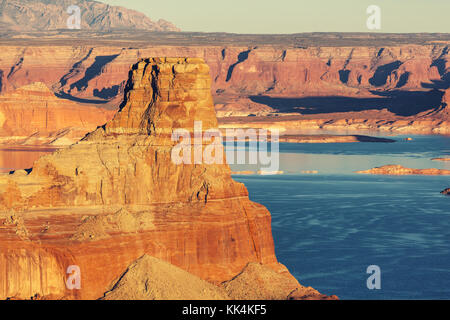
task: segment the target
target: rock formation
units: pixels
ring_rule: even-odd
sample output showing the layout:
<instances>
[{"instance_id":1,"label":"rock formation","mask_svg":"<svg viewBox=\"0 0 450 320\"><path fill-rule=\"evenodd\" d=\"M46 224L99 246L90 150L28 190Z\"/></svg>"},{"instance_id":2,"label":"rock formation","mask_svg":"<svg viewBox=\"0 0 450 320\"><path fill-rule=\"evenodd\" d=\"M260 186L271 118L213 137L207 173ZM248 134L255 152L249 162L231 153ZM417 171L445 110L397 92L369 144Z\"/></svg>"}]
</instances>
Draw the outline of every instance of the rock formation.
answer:
<instances>
[{"instance_id":1,"label":"rock formation","mask_svg":"<svg viewBox=\"0 0 450 320\"><path fill-rule=\"evenodd\" d=\"M276 261L271 231L270 214L265 207L250 201L245 186L232 180L228 164L174 164L170 153L177 142L171 139L172 130L183 128L192 133L196 119L202 121L204 131L211 129L218 130L211 93L209 67L200 59L182 58L153 58L141 60L132 67L123 104L112 120L89 134L78 143L37 160L32 169L0 176L0 213L3 223L0 227L0 274L7 276L0 277L0 297L28 298L37 294L42 297L95 299L101 297L134 262L145 254L163 260L216 285L237 275L250 262L260 263L287 277L291 277L287 269ZM79 266L81 274L81 290L68 290L65 285L66 269L72 265ZM207 142L199 146L206 151Z\"/></svg>"},{"instance_id":2,"label":"rock formation","mask_svg":"<svg viewBox=\"0 0 450 320\"><path fill-rule=\"evenodd\" d=\"M379 167L364 171L357 171L357 173L364 174L389 175L450 175L450 170L432 168L428 169L416 169L408 168L398 165L388 165Z\"/></svg>"},{"instance_id":3,"label":"rock formation","mask_svg":"<svg viewBox=\"0 0 450 320\"><path fill-rule=\"evenodd\" d=\"M438 113L443 117L450 117L450 90L448 87L445 91L445 93L442 99L441 109Z\"/></svg>"},{"instance_id":4,"label":"rock formation","mask_svg":"<svg viewBox=\"0 0 450 320\"><path fill-rule=\"evenodd\" d=\"M404 133L408 132L450 134L450 124L448 112L448 47L445 43L422 45L414 44L391 46L312 46L305 48L266 45L255 47L233 46L231 40L229 45L219 45L154 46L142 41L133 42L132 49L124 43L115 44L99 39L96 45L75 46L58 44L58 49L50 45L15 45L3 46L0 55L1 84L2 92L12 91L21 86L38 81L43 82L58 94L91 105L93 101L113 105L121 99L128 74L128 66L143 56L172 56L203 57L210 67L212 78L212 88L221 125L231 125L276 126L289 129L362 130L377 130Z\"/></svg>"},{"instance_id":5,"label":"rock formation","mask_svg":"<svg viewBox=\"0 0 450 320\"><path fill-rule=\"evenodd\" d=\"M181 31L169 21L161 20L155 22L150 19L144 14L124 7L112 6L97 1L85 0L7 0L3 0L0 4L0 25L3 30L26 31L33 31L67 29L67 21L71 15L67 12L69 7L75 5L80 8L81 20L81 28L85 30L105 31L116 30L130 30L165 31Z\"/></svg>"},{"instance_id":6,"label":"rock formation","mask_svg":"<svg viewBox=\"0 0 450 320\"><path fill-rule=\"evenodd\" d=\"M74 102L67 100L58 98L49 90L45 84L38 82L20 88L11 93L0 96L0 144L14 144L19 145L23 144L34 145L48 144L53 145L70 144L78 140L76 138L82 136L111 119L115 112L110 110L94 107L86 107Z\"/></svg>"},{"instance_id":7,"label":"rock formation","mask_svg":"<svg viewBox=\"0 0 450 320\"><path fill-rule=\"evenodd\" d=\"M221 285L225 290L229 296L236 300L282 300L286 299L286 292L290 293L287 299L294 300L321 299L337 299L337 296L328 296L322 295L316 290L310 287L303 287L299 288L297 280L292 277L286 277L263 265L256 263L249 263L237 276L230 280L225 282ZM278 285L273 286L274 282Z\"/></svg>"}]
</instances>

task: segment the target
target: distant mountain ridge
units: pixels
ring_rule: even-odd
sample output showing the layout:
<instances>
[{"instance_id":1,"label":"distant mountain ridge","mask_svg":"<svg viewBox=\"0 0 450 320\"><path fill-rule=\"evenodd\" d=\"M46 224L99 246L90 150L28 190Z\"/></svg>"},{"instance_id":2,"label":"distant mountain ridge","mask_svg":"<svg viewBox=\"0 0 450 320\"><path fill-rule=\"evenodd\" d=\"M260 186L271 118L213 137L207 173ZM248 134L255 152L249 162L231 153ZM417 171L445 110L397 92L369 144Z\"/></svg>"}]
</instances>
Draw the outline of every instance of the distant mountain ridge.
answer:
<instances>
[{"instance_id":1,"label":"distant mountain ridge","mask_svg":"<svg viewBox=\"0 0 450 320\"><path fill-rule=\"evenodd\" d=\"M67 22L70 16L67 12L68 7L75 5L79 7L81 12L81 29L105 32L113 30L135 30L158 31L181 31L173 24L165 20L161 19L155 22L141 12L117 6L113 6L92 0L0 0L0 30L28 31L40 31L64 29L68 29Z\"/></svg>"}]
</instances>

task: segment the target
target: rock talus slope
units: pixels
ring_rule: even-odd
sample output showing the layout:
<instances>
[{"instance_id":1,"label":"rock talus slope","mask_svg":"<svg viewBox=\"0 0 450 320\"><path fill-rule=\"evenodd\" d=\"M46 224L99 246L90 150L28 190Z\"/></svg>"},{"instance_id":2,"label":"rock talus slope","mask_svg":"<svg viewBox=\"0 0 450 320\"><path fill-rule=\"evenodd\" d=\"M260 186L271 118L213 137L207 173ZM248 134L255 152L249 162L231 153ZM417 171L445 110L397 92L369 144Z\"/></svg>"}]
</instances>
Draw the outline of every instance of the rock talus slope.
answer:
<instances>
[{"instance_id":1,"label":"rock talus slope","mask_svg":"<svg viewBox=\"0 0 450 320\"><path fill-rule=\"evenodd\" d=\"M171 132L180 127L193 133L194 121L201 120L204 131L218 127L211 94L209 68L201 59L177 58L143 59L132 67L123 104L112 120L89 134L76 144L43 157L36 161L31 171L18 171L0 177L0 273L0 298L14 297L27 298L36 295L52 298L96 299L102 296L134 260L146 254L170 263L215 284L231 279L250 262L260 263L287 277L291 277L285 267L278 263L274 251L270 214L265 207L250 201L245 186L232 180L228 164L174 164L170 154L176 142L171 139ZM68 290L65 285L66 271L69 265L79 265L82 281L81 290Z\"/></svg>"}]
</instances>

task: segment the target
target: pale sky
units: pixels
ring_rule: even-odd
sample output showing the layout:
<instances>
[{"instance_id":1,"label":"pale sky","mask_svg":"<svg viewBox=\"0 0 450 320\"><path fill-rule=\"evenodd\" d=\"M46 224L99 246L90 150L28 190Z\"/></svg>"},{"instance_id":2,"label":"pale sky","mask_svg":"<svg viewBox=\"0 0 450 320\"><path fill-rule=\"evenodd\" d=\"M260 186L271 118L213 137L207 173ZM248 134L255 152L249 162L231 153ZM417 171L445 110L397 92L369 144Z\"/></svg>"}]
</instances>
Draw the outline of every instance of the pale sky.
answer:
<instances>
[{"instance_id":1,"label":"pale sky","mask_svg":"<svg viewBox=\"0 0 450 320\"><path fill-rule=\"evenodd\" d=\"M450 33L450 0L219 0L160 0L156 1L148 0L99 0L102 2L134 9L146 13L153 21L162 18L172 22L184 31L246 33L290 33L313 32L369 32L366 26L368 16L366 12L368 5L378 5L381 9L381 30L371 32L433 32Z\"/></svg>"}]
</instances>

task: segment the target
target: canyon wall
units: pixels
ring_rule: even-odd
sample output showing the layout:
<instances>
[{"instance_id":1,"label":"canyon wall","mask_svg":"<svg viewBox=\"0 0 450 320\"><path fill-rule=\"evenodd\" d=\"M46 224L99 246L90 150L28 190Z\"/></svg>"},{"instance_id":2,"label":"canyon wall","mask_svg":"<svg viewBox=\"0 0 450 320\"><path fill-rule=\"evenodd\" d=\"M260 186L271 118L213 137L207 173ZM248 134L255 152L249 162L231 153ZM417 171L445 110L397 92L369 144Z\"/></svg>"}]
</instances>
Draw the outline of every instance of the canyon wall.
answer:
<instances>
[{"instance_id":1,"label":"canyon wall","mask_svg":"<svg viewBox=\"0 0 450 320\"><path fill-rule=\"evenodd\" d=\"M78 138L95 129L98 125L106 122L112 118L114 111L92 106L84 106L75 102L58 98L49 90L45 84L39 82L23 86L13 92L4 94L0 96L0 144L13 144L20 145L24 144L33 145L49 144L54 146L73 143Z\"/></svg>"},{"instance_id":2,"label":"canyon wall","mask_svg":"<svg viewBox=\"0 0 450 320\"><path fill-rule=\"evenodd\" d=\"M6 90L19 87L32 82L43 82L57 91L79 98L109 100L121 92L128 75L129 66L138 59L144 56L179 56L203 58L210 67L213 80L212 87L216 97L226 97L226 94L249 96L269 94L295 97L312 96L355 96L362 97L373 96L372 91L400 90L404 91L419 90L442 90L448 88L448 45L404 45L397 47L319 47L278 49L270 46L251 48L247 47L191 46L182 47L170 46L145 46L137 48L108 47L38 46L22 47L4 46L0 55L0 68L3 72L3 85ZM51 74L44 70L52 70Z\"/></svg>"},{"instance_id":3,"label":"canyon wall","mask_svg":"<svg viewBox=\"0 0 450 320\"><path fill-rule=\"evenodd\" d=\"M431 168L427 169L419 169L407 168L400 165L385 165L385 166L373 168L373 169L358 171L356 173L364 174L385 175L450 175L450 170L442 169Z\"/></svg>"},{"instance_id":4,"label":"canyon wall","mask_svg":"<svg viewBox=\"0 0 450 320\"><path fill-rule=\"evenodd\" d=\"M368 129L377 129L377 120L384 120L387 127L393 121L404 120L407 124L414 120L426 120L423 124L417 125L417 131L437 129L437 133L448 133L448 115L447 93L449 86L449 71L448 44L439 44L380 47L357 46L353 47L336 47L276 48L272 46L243 47L231 46L161 46L139 45L128 47L110 45L84 46L59 45L55 46L3 46L0 55L0 70L2 94L8 93L33 82L43 82L61 99L72 100L83 105L116 110L122 98L130 65L139 58L147 56L178 56L203 58L210 67L212 78L212 88L218 116L225 118L232 116L261 116L276 115L280 121L289 116L298 116L295 120L322 119L324 124L337 119L345 121L354 119L363 127L364 120L375 120ZM400 122L393 129L405 126ZM243 122L254 120L249 118ZM306 122L301 124L308 127Z\"/></svg>"}]
</instances>

